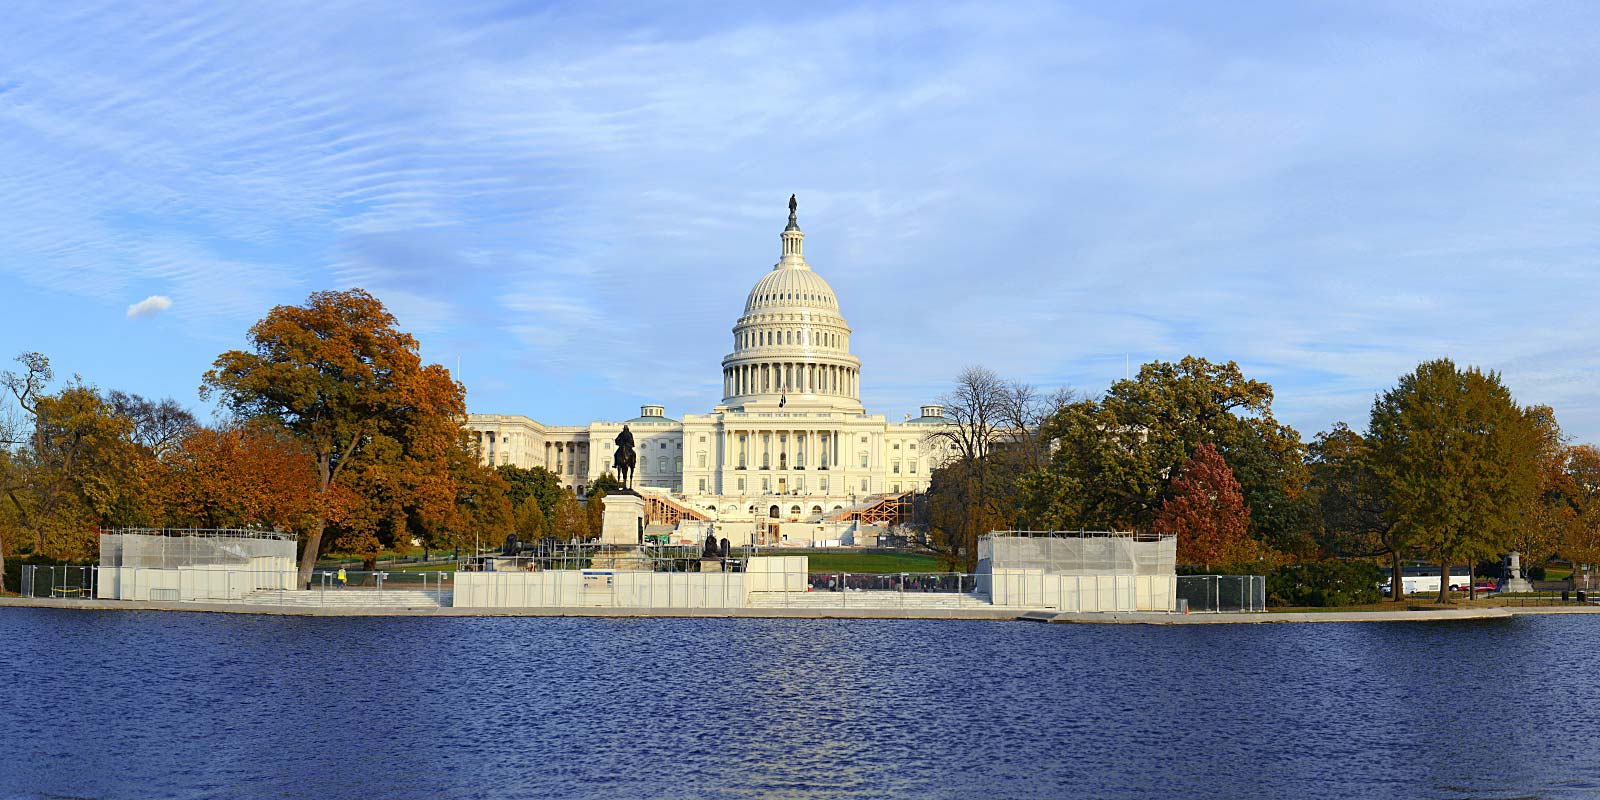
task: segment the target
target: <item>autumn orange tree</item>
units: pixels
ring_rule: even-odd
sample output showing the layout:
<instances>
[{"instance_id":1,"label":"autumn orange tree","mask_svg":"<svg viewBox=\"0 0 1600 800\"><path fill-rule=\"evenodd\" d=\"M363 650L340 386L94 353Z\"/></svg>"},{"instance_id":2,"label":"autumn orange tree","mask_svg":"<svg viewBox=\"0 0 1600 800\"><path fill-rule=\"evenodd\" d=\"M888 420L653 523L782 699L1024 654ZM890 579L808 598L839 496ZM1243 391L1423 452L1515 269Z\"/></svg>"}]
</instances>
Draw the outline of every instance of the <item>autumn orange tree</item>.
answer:
<instances>
[{"instance_id":1,"label":"autumn orange tree","mask_svg":"<svg viewBox=\"0 0 1600 800\"><path fill-rule=\"evenodd\" d=\"M176 441L162 459L158 495L166 524L178 527L213 528L262 528L286 530L303 530L312 516L316 486L312 459L307 451L281 431L237 424L218 429L198 428Z\"/></svg>"},{"instance_id":2,"label":"autumn orange tree","mask_svg":"<svg viewBox=\"0 0 1600 800\"><path fill-rule=\"evenodd\" d=\"M1260 553L1259 545L1249 535L1250 509L1246 506L1239 482L1216 447L1208 443L1200 445L1182 467L1171 485L1170 495L1159 506L1153 526L1157 532L1175 534L1178 538L1178 562L1186 564L1199 564L1208 569L1214 566L1232 566L1254 561Z\"/></svg>"},{"instance_id":3,"label":"autumn orange tree","mask_svg":"<svg viewBox=\"0 0 1600 800\"><path fill-rule=\"evenodd\" d=\"M249 330L249 349L221 353L203 379L201 398L217 393L223 407L239 418L281 430L299 442L310 454L318 494L298 577L307 586L330 523L340 525L342 536L371 553L385 530L404 546L406 497L422 516L439 516L455 504L446 457L465 410L464 390L440 364L423 365L415 338L396 329L396 320L377 298L362 290L314 292L303 306L277 306Z\"/></svg>"}]
</instances>

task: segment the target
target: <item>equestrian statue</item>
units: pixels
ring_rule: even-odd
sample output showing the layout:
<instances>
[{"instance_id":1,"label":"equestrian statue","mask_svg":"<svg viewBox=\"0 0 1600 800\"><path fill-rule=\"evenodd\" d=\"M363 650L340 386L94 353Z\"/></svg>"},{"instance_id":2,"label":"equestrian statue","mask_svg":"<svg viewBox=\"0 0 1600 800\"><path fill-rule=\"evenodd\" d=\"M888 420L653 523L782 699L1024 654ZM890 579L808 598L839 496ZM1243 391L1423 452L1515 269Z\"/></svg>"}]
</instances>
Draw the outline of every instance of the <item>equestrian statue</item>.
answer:
<instances>
[{"instance_id":1,"label":"equestrian statue","mask_svg":"<svg viewBox=\"0 0 1600 800\"><path fill-rule=\"evenodd\" d=\"M623 485L624 489L631 491L634 471L637 463L634 439L629 427L625 424L615 440L617 447L614 458L614 466L618 479Z\"/></svg>"}]
</instances>

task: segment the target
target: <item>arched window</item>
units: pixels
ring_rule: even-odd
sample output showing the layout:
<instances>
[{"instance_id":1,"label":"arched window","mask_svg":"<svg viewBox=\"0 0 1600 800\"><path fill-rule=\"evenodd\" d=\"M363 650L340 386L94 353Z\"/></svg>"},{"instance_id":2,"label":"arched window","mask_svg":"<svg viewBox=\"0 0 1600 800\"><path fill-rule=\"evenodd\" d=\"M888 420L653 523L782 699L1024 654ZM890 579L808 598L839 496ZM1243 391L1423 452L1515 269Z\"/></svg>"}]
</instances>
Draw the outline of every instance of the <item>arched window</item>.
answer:
<instances>
[{"instance_id":1,"label":"arched window","mask_svg":"<svg viewBox=\"0 0 1600 800\"><path fill-rule=\"evenodd\" d=\"M769 509L769 517L775 519L780 516L780 508L776 505L772 505Z\"/></svg>"},{"instance_id":2,"label":"arched window","mask_svg":"<svg viewBox=\"0 0 1600 800\"><path fill-rule=\"evenodd\" d=\"M714 512L718 509L713 505L711 505L707 507L708 512L709 511Z\"/></svg>"},{"instance_id":3,"label":"arched window","mask_svg":"<svg viewBox=\"0 0 1600 800\"><path fill-rule=\"evenodd\" d=\"M791 517L798 517L801 512L801 508L797 505L791 507L790 512Z\"/></svg>"},{"instance_id":4,"label":"arched window","mask_svg":"<svg viewBox=\"0 0 1600 800\"><path fill-rule=\"evenodd\" d=\"M814 515L822 515L822 510L821 506L813 506L810 512Z\"/></svg>"}]
</instances>

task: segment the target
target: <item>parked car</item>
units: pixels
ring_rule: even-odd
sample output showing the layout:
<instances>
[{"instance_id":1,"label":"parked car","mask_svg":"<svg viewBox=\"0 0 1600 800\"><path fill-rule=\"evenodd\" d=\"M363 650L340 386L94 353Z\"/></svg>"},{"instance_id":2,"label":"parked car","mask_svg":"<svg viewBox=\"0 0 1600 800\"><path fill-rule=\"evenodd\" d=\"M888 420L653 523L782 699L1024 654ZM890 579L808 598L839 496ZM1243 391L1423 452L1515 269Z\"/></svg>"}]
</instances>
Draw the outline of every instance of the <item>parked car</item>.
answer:
<instances>
[{"instance_id":1,"label":"parked car","mask_svg":"<svg viewBox=\"0 0 1600 800\"><path fill-rule=\"evenodd\" d=\"M1473 587L1474 591L1478 593L1493 593L1498 591L1498 586L1492 582L1480 582Z\"/></svg>"}]
</instances>

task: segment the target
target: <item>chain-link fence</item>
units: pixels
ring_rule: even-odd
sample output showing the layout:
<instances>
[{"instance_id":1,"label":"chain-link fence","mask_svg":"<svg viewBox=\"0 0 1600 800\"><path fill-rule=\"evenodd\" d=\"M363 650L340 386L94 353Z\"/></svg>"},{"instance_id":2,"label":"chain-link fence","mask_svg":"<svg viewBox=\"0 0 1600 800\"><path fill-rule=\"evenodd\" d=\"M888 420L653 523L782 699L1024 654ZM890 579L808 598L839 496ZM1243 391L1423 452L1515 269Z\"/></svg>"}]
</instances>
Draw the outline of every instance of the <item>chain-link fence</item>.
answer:
<instances>
[{"instance_id":1,"label":"chain-link fence","mask_svg":"<svg viewBox=\"0 0 1600 800\"><path fill-rule=\"evenodd\" d=\"M84 599L94 597L98 571L94 566L48 565L22 565L19 594L24 597L43 597Z\"/></svg>"},{"instance_id":2,"label":"chain-link fence","mask_svg":"<svg viewBox=\"0 0 1600 800\"><path fill-rule=\"evenodd\" d=\"M1261 612L1266 610L1265 576L1239 575L1188 575L1177 577L1178 610L1192 612Z\"/></svg>"}]
</instances>

